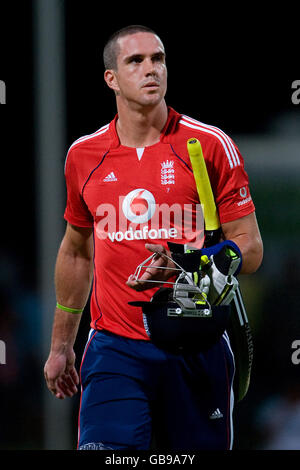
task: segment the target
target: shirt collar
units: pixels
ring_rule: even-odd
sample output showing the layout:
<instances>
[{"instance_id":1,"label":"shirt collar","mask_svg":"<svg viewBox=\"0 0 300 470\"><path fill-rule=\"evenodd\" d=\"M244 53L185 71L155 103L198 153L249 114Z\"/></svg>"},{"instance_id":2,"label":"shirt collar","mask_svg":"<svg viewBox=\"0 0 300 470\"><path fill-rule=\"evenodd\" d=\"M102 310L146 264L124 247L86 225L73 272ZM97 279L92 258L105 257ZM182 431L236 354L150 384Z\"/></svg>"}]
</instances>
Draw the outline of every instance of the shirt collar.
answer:
<instances>
[{"instance_id":1,"label":"shirt collar","mask_svg":"<svg viewBox=\"0 0 300 470\"><path fill-rule=\"evenodd\" d=\"M171 140L171 138L175 131L179 120L181 119L181 114L177 113L174 109L168 106L168 117L165 125L161 133L160 138L161 143L169 143ZM118 117L117 113L112 121L111 120L110 126L111 142L110 147L111 149L116 148L120 145L120 143L116 128L116 124Z\"/></svg>"}]
</instances>

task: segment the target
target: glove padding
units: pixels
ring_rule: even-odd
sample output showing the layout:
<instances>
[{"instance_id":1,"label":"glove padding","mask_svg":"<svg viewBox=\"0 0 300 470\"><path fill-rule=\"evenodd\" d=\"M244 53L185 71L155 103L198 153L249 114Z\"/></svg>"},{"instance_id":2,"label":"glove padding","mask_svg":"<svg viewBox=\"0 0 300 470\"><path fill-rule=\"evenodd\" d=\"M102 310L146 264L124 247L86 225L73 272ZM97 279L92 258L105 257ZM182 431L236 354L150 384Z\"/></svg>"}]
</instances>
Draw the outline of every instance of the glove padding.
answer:
<instances>
[{"instance_id":1,"label":"glove padding","mask_svg":"<svg viewBox=\"0 0 300 470\"><path fill-rule=\"evenodd\" d=\"M201 264L201 257L205 255L209 258L214 255L216 255L225 247L232 250L235 254L239 256L239 262L236 266L236 271L230 274L238 275L241 268L242 262L242 256L239 248L232 240L226 240L211 247L203 248L199 250L189 249L185 245L168 242L168 245L171 252L172 259L182 267L185 271L190 272L195 272L199 271L199 267Z\"/></svg>"},{"instance_id":2,"label":"glove padding","mask_svg":"<svg viewBox=\"0 0 300 470\"><path fill-rule=\"evenodd\" d=\"M224 246L217 254L211 255L210 260L211 262L207 272L210 279L210 287L208 297L209 302L213 305L229 305L233 298L235 292L238 286L238 281L234 275L240 267L240 259L239 255L227 246Z\"/></svg>"},{"instance_id":3,"label":"glove padding","mask_svg":"<svg viewBox=\"0 0 300 470\"><path fill-rule=\"evenodd\" d=\"M238 286L238 282L236 276L240 270L242 262L241 252L236 244L230 240L225 241L211 247L193 251L188 250L184 253L184 245L179 246L178 244L170 243L169 247L171 251L173 260L181 266L185 271L193 273L194 280L197 285L205 284L206 289L207 299L211 305L228 305L231 301ZM209 283L206 281L209 277Z\"/></svg>"}]
</instances>

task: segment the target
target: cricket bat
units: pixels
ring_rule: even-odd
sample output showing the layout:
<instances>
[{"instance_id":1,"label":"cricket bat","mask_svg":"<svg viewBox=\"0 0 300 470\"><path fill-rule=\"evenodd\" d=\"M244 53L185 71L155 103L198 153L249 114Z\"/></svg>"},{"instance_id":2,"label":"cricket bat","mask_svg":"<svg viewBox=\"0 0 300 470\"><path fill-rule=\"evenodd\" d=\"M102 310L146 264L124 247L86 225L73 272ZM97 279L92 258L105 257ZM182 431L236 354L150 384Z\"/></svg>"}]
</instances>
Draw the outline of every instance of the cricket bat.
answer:
<instances>
[{"instance_id":1,"label":"cricket bat","mask_svg":"<svg viewBox=\"0 0 300 470\"><path fill-rule=\"evenodd\" d=\"M245 396L249 388L251 372L253 360L253 343L252 334L248 320L240 288L238 287L231 303L230 325L228 331L234 355L236 371L234 384L235 394L238 401L242 400ZM212 189L201 145L198 139L194 138L190 138L187 142L187 147L192 167L199 198L202 208L204 218L205 230L205 246L211 246L220 242L221 227Z\"/></svg>"}]
</instances>

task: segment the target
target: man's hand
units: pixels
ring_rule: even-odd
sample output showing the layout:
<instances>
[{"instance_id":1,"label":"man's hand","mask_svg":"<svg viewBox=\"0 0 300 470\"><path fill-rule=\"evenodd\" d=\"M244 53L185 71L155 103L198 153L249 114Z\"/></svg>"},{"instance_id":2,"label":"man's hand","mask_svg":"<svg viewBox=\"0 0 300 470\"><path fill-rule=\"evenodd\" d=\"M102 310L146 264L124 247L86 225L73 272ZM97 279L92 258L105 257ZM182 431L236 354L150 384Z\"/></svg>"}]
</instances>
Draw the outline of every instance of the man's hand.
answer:
<instances>
[{"instance_id":1,"label":"man's hand","mask_svg":"<svg viewBox=\"0 0 300 470\"><path fill-rule=\"evenodd\" d=\"M79 383L79 378L74 365L75 363L75 354L72 348L68 353L64 352L60 353L51 352L45 365L44 369L44 373L48 389L59 399L63 399L67 397L72 397L77 391L77 386Z\"/></svg>"},{"instance_id":2,"label":"man's hand","mask_svg":"<svg viewBox=\"0 0 300 470\"><path fill-rule=\"evenodd\" d=\"M175 264L169 259L164 255L171 257L171 253L165 249L162 245L152 244L146 244L145 246L150 252L155 253L150 265L144 272L138 281L135 279L134 275L130 275L126 284L133 289L137 291L141 291L149 289L154 287L158 287L157 282L150 282L153 281L161 281L162 284L167 281L174 273ZM162 267L168 269L158 269Z\"/></svg>"}]
</instances>

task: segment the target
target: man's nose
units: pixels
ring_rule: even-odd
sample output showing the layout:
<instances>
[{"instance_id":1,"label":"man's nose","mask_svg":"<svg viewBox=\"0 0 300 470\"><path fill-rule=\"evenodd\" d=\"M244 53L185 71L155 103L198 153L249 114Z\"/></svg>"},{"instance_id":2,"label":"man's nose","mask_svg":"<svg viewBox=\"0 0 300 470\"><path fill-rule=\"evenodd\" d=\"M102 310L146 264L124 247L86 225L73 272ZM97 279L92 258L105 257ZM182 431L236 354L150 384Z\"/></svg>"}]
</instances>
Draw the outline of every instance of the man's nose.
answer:
<instances>
[{"instance_id":1,"label":"man's nose","mask_svg":"<svg viewBox=\"0 0 300 470\"><path fill-rule=\"evenodd\" d=\"M156 73L155 66L153 62L150 58L145 61L145 67L144 71L146 76L152 75L156 75Z\"/></svg>"}]
</instances>

